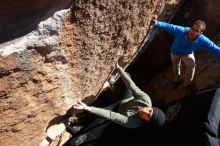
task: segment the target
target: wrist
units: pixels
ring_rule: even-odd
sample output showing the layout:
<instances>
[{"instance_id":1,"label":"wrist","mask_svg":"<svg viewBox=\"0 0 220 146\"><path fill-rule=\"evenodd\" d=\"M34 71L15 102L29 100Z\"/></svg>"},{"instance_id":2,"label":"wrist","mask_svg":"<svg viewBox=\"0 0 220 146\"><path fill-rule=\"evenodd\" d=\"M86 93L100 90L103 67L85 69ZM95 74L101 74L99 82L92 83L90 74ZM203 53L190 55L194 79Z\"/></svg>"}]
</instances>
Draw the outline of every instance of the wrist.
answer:
<instances>
[{"instance_id":1,"label":"wrist","mask_svg":"<svg viewBox=\"0 0 220 146\"><path fill-rule=\"evenodd\" d=\"M122 68L123 67L119 66L118 65L117 70L121 70Z\"/></svg>"},{"instance_id":2,"label":"wrist","mask_svg":"<svg viewBox=\"0 0 220 146\"><path fill-rule=\"evenodd\" d=\"M91 107L89 106L87 106L86 111L91 112Z\"/></svg>"}]
</instances>

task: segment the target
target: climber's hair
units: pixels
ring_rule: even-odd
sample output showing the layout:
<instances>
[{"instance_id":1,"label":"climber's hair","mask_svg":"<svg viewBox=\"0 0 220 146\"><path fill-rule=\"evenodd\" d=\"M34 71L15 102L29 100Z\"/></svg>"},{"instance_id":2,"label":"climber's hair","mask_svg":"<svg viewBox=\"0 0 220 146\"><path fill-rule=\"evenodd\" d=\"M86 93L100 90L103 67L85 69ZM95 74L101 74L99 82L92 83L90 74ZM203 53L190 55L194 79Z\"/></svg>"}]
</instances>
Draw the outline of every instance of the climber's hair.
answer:
<instances>
[{"instance_id":1,"label":"climber's hair","mask_svg":"<svg viewBox=\"0 0 220 146\"><path fill-rule=\"evenodd\" d=\"M200 31L204 32L206 28L206 23L204 21L200 20L195 20L197 21L194 21L193 25L198 25L202 26L202 30Z\"/></svg>"}]
</instances>

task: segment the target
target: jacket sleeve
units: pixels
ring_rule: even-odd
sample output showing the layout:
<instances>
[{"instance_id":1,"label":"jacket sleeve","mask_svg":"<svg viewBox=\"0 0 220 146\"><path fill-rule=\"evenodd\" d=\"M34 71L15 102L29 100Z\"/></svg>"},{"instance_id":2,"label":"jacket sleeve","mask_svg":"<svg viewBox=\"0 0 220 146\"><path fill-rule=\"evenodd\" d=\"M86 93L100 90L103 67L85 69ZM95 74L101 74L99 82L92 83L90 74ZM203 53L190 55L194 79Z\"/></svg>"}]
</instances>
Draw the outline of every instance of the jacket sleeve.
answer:
<instances>
[{"instance_id":1,"label":"jacket sleeve","mask_svg":"<svg viewBox=\"0 0 220 146\"><path fill-rule=\"evenodd\" d=\"M220 61L220 47L218 46L213 42L206 37L203 39L203 44L202 48L207 51L214 56Z\"/></svg>"},{"instance_id":2,"label":"jacket sleeve","mask_svg":"<svg viewBox=\"0 0 220 146\"><path fill-rule=\"evenodd\" d=\"M157 28L164 31L169 32L171 35L178 36L184 33L185 33L185 31L186 27L184 27L176 25L170 24L165 22L157 21L157 23L156 28Z\"/></svg>"},{"instance_id":3,"label":"jacket sleeve","mask_svg":"<svg viewBox=\"0 0 220 146\"><path fill-rule=\"evenodd\" d=\"M138 98L143 101L147 103L150 108L152 105L152 103L150 97L144 92L138 88L126 72L120 67L119 66L118 72L119 70L119 74L120 74L123 81L127 88L130 89L135 98Z\"/></svg>"},{"instance_id":4,"label":"jacket sleeve","mask_svg":"<svg viewBox=\"0 0 220 146\"><path fill-rule=\"evenodd\" d=\"M121 114L108 110L100 108L97 108L92 106L91 109L91 113L92 113L98 116L105 118L114 122L121 125L121 126L126 127L128 126L126 126L128 122L128 117L125 116Z\"/></svg>"}]
</instances>

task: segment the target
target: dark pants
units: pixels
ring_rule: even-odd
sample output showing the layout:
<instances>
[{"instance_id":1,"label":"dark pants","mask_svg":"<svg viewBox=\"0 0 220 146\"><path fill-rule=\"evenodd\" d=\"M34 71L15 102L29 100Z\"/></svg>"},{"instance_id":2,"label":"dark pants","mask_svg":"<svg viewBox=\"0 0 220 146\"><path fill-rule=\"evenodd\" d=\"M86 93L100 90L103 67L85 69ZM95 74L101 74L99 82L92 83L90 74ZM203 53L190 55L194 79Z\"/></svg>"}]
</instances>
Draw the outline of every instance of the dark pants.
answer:
<instances>
[{"instance_id":1,"label":"dark pants","mask_svg":"<svg viewBox=\"0 0 220 146\"><path fill-rule=\"evenodd\" d=\"M205 132L205 146L219 146L218 135L218 131L220 116L220 88L216 90L215 97L213 99L212 103L211 103L209 112L207 116L207 117L203 123Z\"/></svg>"}]
</instances>

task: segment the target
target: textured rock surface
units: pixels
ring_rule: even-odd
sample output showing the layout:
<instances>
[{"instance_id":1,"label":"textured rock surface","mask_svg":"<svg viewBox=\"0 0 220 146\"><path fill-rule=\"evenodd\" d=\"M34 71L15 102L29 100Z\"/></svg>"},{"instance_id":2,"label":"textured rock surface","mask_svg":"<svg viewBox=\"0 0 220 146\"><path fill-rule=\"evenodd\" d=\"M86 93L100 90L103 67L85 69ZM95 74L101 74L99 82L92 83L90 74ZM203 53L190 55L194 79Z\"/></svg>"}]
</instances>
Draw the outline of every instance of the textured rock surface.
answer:
<instances>
[{"instance_id":1,"label":"textured rock surface","mask_svg":"<svg viewBox=\"0 0 220 146\"><path fill-rule=\"evenodd\" d=\"M20 37L36 28L39 22L48 18L55 12L62 9L67 8L71 5L72 1L70 0L46 0L48 1L40 0L20 0L16 1L10 0L1 0L0 11L0 18L1 16L0 25L0 43L14 39Z\"/></svg>"},{"instance_id":2,"label":"textured rock surface","mask_svg":"<svg viewBox=\"0 0 220 146\"><path fill-rule=\"evenodd\" d=\"M149 21L153 15L163 12L163 18L170 17L173 13L179 1L168 1L164 1L150 0L152 1L141 0L137 1L133 0L128 2L123 0L117 1L78 1L76 2L68 21L66 21L65 25L62 29L61 33L62 43L62 54L67 57L68 62L71 72L71 76L74 86L72 89L76 98L80 97L83 98L95 95L99 90L111 71L116 61L123 55L123 66L127 65L132 60L139 50L142 42L145 38L149 28Z\"/></svg>"},{"instance_id":3,"label":"textured rock surface","mask_svg":"<svg viewBox=\"0 0 220 146\"><path fill-rule=\"evenodd\" d=\"M127 0L121 0L117 1L111 0L106 1L102 0L91 1L87 0L82 1L78 0L74 3L72 9L64 10L72 2L59 0L51 1L16 1L2 0L1 5L0 14L1 18L0 23L0 42L5 42L0 45L0 122L0 145L5 146L21 146L25 145L29 146L38 145L45 136L44 129L51 120L63 115L77 98L83 99L90 96L95 96L110 73L115 62L121 56L123 56L123 65L128 65L138 52L142 42L149 31L149 21L155 13L160 14L160 19L168 20L174 14L175 10L178 6L179 1L172 0L168 1L150 0L131 0L128 4ZM162 42L156 44L153 49L164 53L159 54L155 51L152 56L144 56L147 60L141 60L139 66L132 68L134 74L143 73L133 77L139 82L148 81L154 77L149 84L141 86L149 92L154 101L166 103L181 98L187 94L181 87L176 90L171 90L169 86L171 82L171 67L161 71L169 64L167 55L163 54L169 51L162 51ZM185 9L178 17L182 18L182 22L189 24L186 20L191 20L202 15L204 19L208 21L208 30L207 34L217 42L219 41L215 36L219 34L217 27L220 23L217 21L220 13L217 13L219 6L218 2L214 0L205 0L201 1L188 1L192 4L186 4ZM200 90L219 87L219 62L205 52L198 52L196 55L197 61L196 84ZM165 63L161 65L156 58L160 58L159 61ZM159 41L166 39L168 37L162 37ZM155 72L150 74L147 69ZM146 66L146 70L143 70L143 66ZM58 9L60 11L53 15ZM147 61L147 65L142 63Z\"/></svg>"},{"instance_id":4,"label":"textured rock surface","mask_svg":"<svg viewBox=\"0 0 220 146\"><path fill-rule=\"evenodd\" d=\"M1 30L0 63L0 145L5 146L33 146L38 145L45 136L45 128L49 122L54 120L59 119L59 115L63 115L70 107L76 98L85 98L89 96L95 96L108 76L116 60L122 55L124 66L129 63L138 51L139 47L149 31L149 21L155 13L159 13L163 12L165 18L167 14L171 15L176 8L179 1L166 1L150 0L141 0L137 1L133 0L128 3L127 0L114 1L112 0L104 1L100 0L96 1L85 0L85 1L76 0L71 9L63 10L69 5L70 1L28 1L22 0L20 1L2 1L0 13L1 17L0 26ZM54 11L58 11L57 13L53 15Z\"/></svg>"},{"instance_id":5,"label":"textured rock surface","mask_svg":"<svg viewBox=\"0 0 220 146\"><path fill-rule=\"evenodd\" d=\"M16 146L29 145L31 146L38 145L45 135L44 130L48 122L55 117L66 112L73 102L70 87L67 85L71 83L68 76L68 72L65 57L60 55L59 48L58 29L63 23L65 15L69 11L63 10L43 22L39 23L38 28L34 31L23 37L1 45L1 78L0 80L1 84L0 93L1 91L1 104L0 108L1 112L1 118L0 122L1 128L1 138L0 136L1 145L12 145Z\"/></svg>"}]
</instances>

